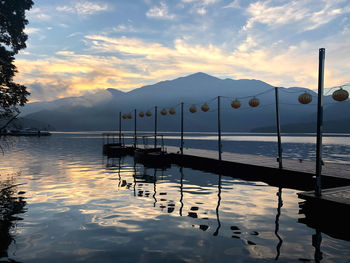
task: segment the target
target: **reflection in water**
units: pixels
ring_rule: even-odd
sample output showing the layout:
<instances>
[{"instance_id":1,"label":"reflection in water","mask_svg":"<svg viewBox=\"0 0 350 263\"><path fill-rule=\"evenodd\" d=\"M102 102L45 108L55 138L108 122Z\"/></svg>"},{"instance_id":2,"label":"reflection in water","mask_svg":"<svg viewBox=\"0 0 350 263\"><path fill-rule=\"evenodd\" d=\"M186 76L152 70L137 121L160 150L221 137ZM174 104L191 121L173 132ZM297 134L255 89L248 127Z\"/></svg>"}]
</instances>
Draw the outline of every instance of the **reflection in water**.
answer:
<instances>
[{"instance_id":1,"label":"reflection in water","mask_svg":"<svg viewBox=\"0 0 350 263\"><path fill-rule=\"evenodd\" d=\"M213 235L216 236L218 235L219 231L220 227L221 229L221 224L219 216L219 210L221 199L221 180L222 175L219 175L218 178L219 178L218 185L218 193L217 195L218 197L216 209L216 214L217 222L218 226L217 226L216 230Z\"/></svg>"},{"instance_id":2,"label":"reflection in water","mask_svg":"<svg viewBox=\"0 0 350 263\"><path fill-rule=\"evenodd\" d=\"M21 188L25 193L28 210L23 216L24 220L17 221L15 234L16 244L12 243L6 252L18 261L46 263L53 259L62 262L113 262L117 259L121 262L248 262L270 262L277 258L279 262L295 262L299 259L314 260L316 254L311 239L314 229L302 224L297 223L298 205L297 190L283 188L283 222L281 217L282 191L280 191L276 216L276 187L259 182L253 182L179 167L174 165L160 175L160 171L138 165L135 168L131 157L109 159L101 166L101 144L99 139L76 138L54 135L49 138L34 139L18 138L21 142L0 161L0 173L21 170L22 174L16 179L18 183L25 183ZM322 227L322 262L346 262L350 255L349 242L330 237ZM283 239L283 250L281 240L279 234Z\"/></svg>"},{"instance_id":3,"label":"reflection in water","mask_svg":"<svg viewBox=\"0 0 350 263\"><path fill-rule=\"evenodd\" d=\"M17 187L20 184L14 184L13 180L0 181L0 258L8 258L8 247L14 240L13 236L10 233L11 229L14 227L17 220L21 220L21 218L14 216L25 212L24 208L26 204L22 195L25 193L21 191L17 193ZM11 263L16 261L9 259Z\"/></svg>"},{"instance_id":4,"label":"reflection in water","mask_svg":"<svg viewBox=\"0 0 350 263\"><path fill-rule=\"evenodd\" d=\"M275 234L279 241L276 248L277 254L275 258L275 260L279 260L278 259L280 255L280 251L283 241L279 234L278 235L279 227L279 220L281 213L281 207L283 206L282 195L282 189L283 188L279 187L279 190L277 194L278 198L278 202L277 213L275 221Z\"/></svg>"},{"instance_id":5,"label":"reflection in water","mask_svg":"<svg viewBox=\"0 0 350 263\"><path fill-rule=\"evenodd\" d=\"M156 193L157 195L156 182L157 181L156 172L158 170L154 169L154 173L153 177L154 177L153 183L154 189L153 188L154 192L153 197L154 201L153 206L155 207L157 202Z\"/></svg>"},{"instance_id":6,"label":"reflection in water","mask_svg":"<svg viewBox=\"0 0 350 263\"><path fill-rule=\"evenodd\" d=\"M316 229L316 233L312 236L312 244L315 248L315 252L314 257L316 263L320 263L323 258L323 253L321 251L321 246L322 238L321 231L318 229Z\"/></svg>"},{"instance_id":7,"label":"reflection in water","mask_svg":"<svg viewBox=\"0 0 350 263\"><path fill-rule=\"evenodd\" d=\"M183 171L183 167L180 167L180 176L181 174L180 181L180 204L179 215L182 216L182 212L184 204L183 201L183 180L184 176Z\"/></svg>"}]
</instances>

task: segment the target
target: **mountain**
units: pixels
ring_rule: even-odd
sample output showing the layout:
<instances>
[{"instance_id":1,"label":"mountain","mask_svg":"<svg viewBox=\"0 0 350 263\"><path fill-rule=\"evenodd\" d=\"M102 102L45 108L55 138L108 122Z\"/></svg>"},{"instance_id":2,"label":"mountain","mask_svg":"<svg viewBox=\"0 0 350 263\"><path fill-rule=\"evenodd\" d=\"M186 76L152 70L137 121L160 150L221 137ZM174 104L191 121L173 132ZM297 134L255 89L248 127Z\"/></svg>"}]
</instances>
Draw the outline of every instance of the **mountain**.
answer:
<instances>
[{"instance_id":1,"label":"mountain","mask_svg":"<svg viewBox=\"0 0 350 263\"><path fill-rule=\"evenodd\" d=\"M124 92L114 89L109 89L79 97L60 99L51 102L31 103L24 107L23 115L28 118L48 123L60 131L85 130L118 130L118 122L119 112L134 114L135 107L139 111L154 111L154 106L158 106L158 113L163 107L168 109L173 106L177 112L174 116L169 115L163 116L158 114L158 130L165 131L178 131L180 127L180 103L185 102L184 126L186 131L217 131L217 96L221 95L221 122L223 131L249 131L256 128L275 125L275 94L272 86L260 80L248 79L235 80L231 79L220 79L204 73L196 73L191 75L172 80L162 81L155 84L141 87L128 92ZM288 88L280 88L280 102L281 124L285 125L295 123L315 121L316 115L316 108L317 94L313 91L298 87ZM333 101L330 96L325 96L325 119L330 120L340 119L342 111L349 111L349 102L339 103ZM154 116L136 119L138 130L154 130ZM307 90L313 97L313 102L308 105L302 105L298 103L298 95ZM134 120L122 120L122 130L134 130ZM255 95L260 101L259 107L255 108L248 107L248 100ZM240 109L233 109L230 105L231 101L238 97L243 105ZM205 113L200 110L200 106L206 102L210 107L209 112ZM193 114L188 111L189 107L194 104L197 106L197 113Z\"/></svg>"},{"instance_id":2,"label":"mountain","mask_svg":"<svg viewBox=\"0 0 350 263\"><path fill-rule=\"evenodd\" d=\"M350 133L350 118L346 118L344 119L332 120L324 121L323 126L323 132L328 133ZM305 123L297 123L282 125L281 130L281 132L286 133L316 133L317 122L307 122ZM252 131L250 132L269 133L276 132L276 126L269 126L265 127L261 127L250 130Z\"/></svg>"}]
</instances>

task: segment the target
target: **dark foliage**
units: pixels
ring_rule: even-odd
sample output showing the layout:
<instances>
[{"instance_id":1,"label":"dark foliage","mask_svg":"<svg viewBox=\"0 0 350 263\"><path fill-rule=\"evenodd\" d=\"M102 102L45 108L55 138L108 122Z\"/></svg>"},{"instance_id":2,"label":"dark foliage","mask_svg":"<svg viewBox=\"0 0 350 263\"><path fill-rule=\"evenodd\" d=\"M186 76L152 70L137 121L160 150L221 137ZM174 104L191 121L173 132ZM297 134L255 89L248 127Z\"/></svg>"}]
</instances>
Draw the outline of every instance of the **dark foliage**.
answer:
<instances>
[{"instance_id":1,"label":"dark foliage","mask_svg":"<svg viewBox=\"0 0 350 263\"><path fill-rule=\"evenodd\" d=\"M17 215L25 212L25 208L26 202L22 196L22 192L17 193L16 185L12 184L14 183L10 181L0 182L0 242L0 258L8 258L7 250L13 239L12 235L10 234L11 230L15 225L15 222L21 219L15 215ZM11 260L8 262L16 262Z\"/></svg>"},{"instance_id":2,"label":"dark foliage","mask_svg":"<svg viewBox=\"0 0 350 263\"><path fill-rule=\"evenodd\" d=\"M25 11L30 9L33 4L33 0L0 0L0 117L8 117L18 112L17 106L23 106L27 101L29 94L25 86L13 82L13 78L18 70L14 64L14 57L20 50L26 48L26 44L25 43L28 37L24 32L24 29L28 22L25 17Z\"/></svg>"}]
</instances>

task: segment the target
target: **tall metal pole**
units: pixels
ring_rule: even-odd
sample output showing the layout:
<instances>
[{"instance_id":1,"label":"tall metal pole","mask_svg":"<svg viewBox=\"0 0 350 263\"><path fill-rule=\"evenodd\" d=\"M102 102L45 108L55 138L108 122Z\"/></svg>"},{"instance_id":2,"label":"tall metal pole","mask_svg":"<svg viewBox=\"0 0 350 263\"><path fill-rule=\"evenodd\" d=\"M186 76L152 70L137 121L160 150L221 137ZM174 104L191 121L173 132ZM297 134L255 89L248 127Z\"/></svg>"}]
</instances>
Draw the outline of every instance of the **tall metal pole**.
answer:
<instances>
[{"instance_id":1,"label":"tall metal pole","mask_svg":"<svg viewBox=\"0 0 350 263\"><path fill-rule=\"evenodd\" d=\"M181 143L180 147L181 155L183 155L184 138L184 104L182 101L181 106L181 140L180 144Z\"/></svg>"},{"instance_id":2,"label":"tall metal pole","mask_svg":"<svg viewBox=\"0 0 350 263\"><path fill-rule=\"evenodd\" d=\"M135 108L134 113L134 146L135 150L137 146L137 137L136 139L137 133L137 111Z\"/></svg>"},{"instance_id":3,"label":"tall metal pole","mask_svg":"<svg viewBox=\"0 0 350 263\"><path fill-rule=\"evenodd\" d=\"M220 97L219 95L217 99L218 101L218 145L219 159L221 162L222 158L222 152L221 135L221 118L220 114L221 116L220 109Z\"/></svg>"},{"instance_id":4,"label":"tall metal pole","mask_svg":"<svg viewBox=\"0 0 350 263\"><path fill-rule=\"evenodd\" d=\"M123 113L119 112L119 143L121 143L121 138L122 124L122 118L121 114Z\"/></svg>"},{"instance_id":5,"label":"tall metal pole","mask_svg":"<svg viewBox=\"0 0 350 263\"><path fill-rule=\"evenodd\" d=\"M317 131L316 154L316 180L315 195L319 197L322 195L321 175L322 171L322 143L323 121L323 104L324 82L324 75L325 53L325 49L320 47L319 52L319 56L318 89L318 99L317 122Z\"/></svg>"},{"instance_id":6,"label":"tall metal pole","mask_svg":"<svg viewBox=\"0 0 350 263\"><path fill-rule=\"evenodd\" d=\"M278 87L275 87L275 95L276 113L276 126L277 130L278 146L278 157L279 169L281 169L283 168L282 161L282 153L281 140L280 127L280 123L279 106L279 100Z\"/></svg>"},{"instance_id":7,"label":"tall metal pole","mask_svg":"<svg viewBox=\"0 0 350 263\"><path fill-rule=\"evenodd\" d=\"M155 122L154 135L155 139L154 137L154 148L158 147L157 146L157 106L155 106L155 114L154 112L155 118Z\"/></svg>"}]
</instances>

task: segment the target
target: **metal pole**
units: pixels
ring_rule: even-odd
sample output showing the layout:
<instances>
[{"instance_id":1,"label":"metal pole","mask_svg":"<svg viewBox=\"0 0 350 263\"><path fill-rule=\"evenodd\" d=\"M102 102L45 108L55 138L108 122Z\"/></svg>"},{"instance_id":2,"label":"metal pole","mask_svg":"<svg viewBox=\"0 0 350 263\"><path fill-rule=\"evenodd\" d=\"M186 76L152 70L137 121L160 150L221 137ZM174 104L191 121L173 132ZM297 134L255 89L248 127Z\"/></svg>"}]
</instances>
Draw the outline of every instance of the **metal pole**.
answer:
<instances>
[{"instance_id":1,"label":"metal pole","mask_svg":"<svg viewBox=\"0 0 350 263\"><path fill-rule=\"evenodd\" d=\"M222 152L221 135L221 124L220 107L220 96L218 96L218 146L219 158L220 162L222 159L222 155L221 157Z\"/></svg>"},{"instance_id":2,"label":"metal pole","mask_svg":"<svg viewBox=\"0 0 350 263\"><path fill-rule=\"evenodd\" d=\"M180 147L181 155L183 155L183 151L184 139L184 104L182 101L181 106L181 143Z\"/></svg>"},{"instance_id":3,"label":"metal pole","mask_svg":"<svg viewBox=\"0 0 350 263\"><path fill-rule=\"evenodd\" d=\"M137 146L137 138L136 140L137 132L137 111L135 108L134 113L134 146L135 150Z\"/></svg>"},{"instance_id":4,"label":"metal pole","mask_svg":"<svg viewBox=\"0 0 350 263\"><path fill-rule=\"evenodd\" d=\"M319 52L319 63L318 86L318 99L317 122L317 132L316 155L316 182L315 195L319 197L322 195L321 175L322 171L322 143L323 121L323 104L324 82L324 73L325 53L325 49L320 47Z\"/></svg>"},{"instance_id":5,"label":"metal pole","mask_svg":"<svg viewBox=\"0 0 350 263\"><path fill-rule=\"evenodd\" d=\"M122 124L122 119L121 112L119 112L119 143L121 143L121 138Z\"/></svg>"},{"instance_id":6,"label":"metal pole","mask_svg":"<svg viewBox=\"0 0 350 263\"><path fill-rule=\"evenodd\" d=\"M276 116L276 126L277 130L278 146L278 157L279 169L281 169L283 168L282 163L282 153L281 140L280 127L280 123L279 106L279 100L278 87L275 87L275 92Z\"/></svg>"},{"instance_id":7,"label":"metal pole","mask_svg":"<svg viewBox=\"0 0 350 263\"><path fill-rule=\"evenodd\" d=\"M157 106L155 106L155 114L154 112L155 118L155 122L154 135L155 139L154 137L154 148L158 147L157 146Z\"/></svg>"}]
</instances>

